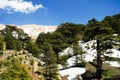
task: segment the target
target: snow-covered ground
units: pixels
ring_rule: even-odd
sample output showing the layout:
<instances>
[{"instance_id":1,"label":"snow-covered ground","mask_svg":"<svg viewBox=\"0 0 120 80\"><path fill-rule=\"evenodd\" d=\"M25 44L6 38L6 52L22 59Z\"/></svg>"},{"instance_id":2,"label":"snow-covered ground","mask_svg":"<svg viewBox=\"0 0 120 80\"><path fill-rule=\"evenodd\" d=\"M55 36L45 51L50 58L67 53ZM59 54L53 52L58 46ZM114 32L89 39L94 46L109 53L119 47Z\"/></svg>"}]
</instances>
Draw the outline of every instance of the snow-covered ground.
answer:
<instances>
[{"instance_id":1,"label":"snow-covered ground","mask_svg":"<svg viewBox=\"0 0 120 80\"><path fill-rule=\"evenodd\" d=\"M116 61L105 61L105 62L110 64L110 66L116 67L120 67L120 62Z\"/></svg>"},{"instance_id":2,"label":"snow-covered ground","mask_svg":"<svg viewBox=\"0 0 120 80\"><path fill-rule=\"evenodd\" d=\"M83 50L87 53L83 55L84 60L88 62L91 61L93 61L93 58L94 60L97 54L96 49L94 49L94 46L96 46L96 42L97 41L93 40L85 43L82 43L80 40L80 43L83 49ZM68 76L68 80L75 80L75 77L78 75L80 75L85 72L85 68L76 67L72 67L64 70L60 70L59 72L61 76L69 75ZM104 54L107 56L116 58L120 58L120 51L116 49L112 49L110 50L114 53L108 54ZM105 61L105 62L110 64L110 66L116 67L120 67L120 62L116 61ZM66 55L70 53L71 54L73 54L73 52L72 48L68 48L66 49L62 52L59 54L64 55ZM74 62L75 56L72 57L67 60L68 64L68 67L73 66L74 66ZM59 65L59 68L62 69L62 67L63 66Z\"/></svg>"},{"instance_id":3,"label":"snow-covered ground","mask_svg":"<svg viewBox=\"0 0 120 80\"><path fill-rule=\"evenodd\" d=\"M68 80L75 80L75 78L76 76L84 73L85 72L85 68L73 67L75 68L71 68L59 71L59 72L61 75L62 76L68 75Z\"/></svg>"},{"instance_id":4,"label":"snow-covered ground","mask_svg":"<svg viewBox=\"0 0 120 80\"><path fill-rule=\"evenodd\" d=\"M96 40L91 40L93 41L90 41L86 43L81 43L81 45L83 49L86 53L84 56L85 56L84 60L88 62L90 61L94 61L92 60L95 59L96 55L96 49L95 49L92 47L93 45L96 46L95 42L96 44Z\"/></svg>"},{"instance_id":5,"label":"snow-covered ground","mask_svg":"<svg viewBox=\"0 0 120 80\"><path fill-rule=\"evenodd\" d=\"M107 56L116 58L120 58L120 50L115 49L111 49L112 53L108 54L104 54Z\"/></svg>"},{"instance_id":6,"label":"snow-covered ground","mask_svg":"<svg viewBox=\"0 0 120 80\"><path fill-rule=\"evenodd\" d=\"M67 65L68 69L64 69L63 68L60 64L59 67L59 69L62 69L64 70L60 70L59 73L62 77L63 76L67 75L68 76L68 80L77 80L75 79L76 77L77 76L82 77L80 75L84 73L85 73L86 69L85 71L85 68L77 67L72 67L70 66L74 66L75 61L74 63L75 60L75 56L72 57L67 60L68 66Z\"/></svg>"},{"instance_id":7,"label":"snow-covered ground","mask_svg":"<svg viewBox=\"0 0 120 80\"><path fill-rule=\"evenodd\" d=\"M61 56L64 55L73 55L73 49L70 47L67 48L58 54Z\"/></svg>"},{"instance_id":8,"label":"snow-covered ground","mask_svg":"<svg viewBox=\"0 0 120 80\"><path fill-rule=\"evenodd\" d=\"M84 60L88 62L89 61L93 61L93 58L94 60L97 54L96 49L94 49L92 45L96 46L96 42L97 41L93 40L91 41L90 41L86 43L82 43L82 46L83 50L87 52L85 55L85 56ZM106 51L110 51L113 53L106 54L108 53L103 54L107 56L116 58L120 58L120 50L115 49L111 49ZM117 61L107 61L105 62L110 64L111 65L109 66L120 67L120 63ZM86 48L86 46L87 46L87 47Z\"/></svg>"}]
</instances>

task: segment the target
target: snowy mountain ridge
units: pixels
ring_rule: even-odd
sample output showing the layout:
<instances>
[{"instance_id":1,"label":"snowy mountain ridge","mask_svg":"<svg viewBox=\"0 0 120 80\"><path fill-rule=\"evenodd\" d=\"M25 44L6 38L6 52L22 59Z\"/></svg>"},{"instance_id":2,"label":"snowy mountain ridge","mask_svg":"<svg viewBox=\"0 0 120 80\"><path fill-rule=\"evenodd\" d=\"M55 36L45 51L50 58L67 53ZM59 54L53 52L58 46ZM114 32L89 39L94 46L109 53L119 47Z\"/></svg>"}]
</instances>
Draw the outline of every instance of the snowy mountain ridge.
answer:
<instances>
[{"instance_id":1,"label":"snowy mountain ridge","mask_svg":"<svg viewBox=\"0 0 120 80\"><path fill-rule=\"evenodd\" d=\"M31 24L27 24L29 25L16 26L21 29L31 37L34 39L36 39L38 37L39 33L44 32L45 33L50 32L54 32L56 30L57 26L51 26L39 25ZM3 30L6 26L4 24L0 24L0 30ZM15 25L14 24L14 26L15 26Z\"/></svg>"}]
</instances>

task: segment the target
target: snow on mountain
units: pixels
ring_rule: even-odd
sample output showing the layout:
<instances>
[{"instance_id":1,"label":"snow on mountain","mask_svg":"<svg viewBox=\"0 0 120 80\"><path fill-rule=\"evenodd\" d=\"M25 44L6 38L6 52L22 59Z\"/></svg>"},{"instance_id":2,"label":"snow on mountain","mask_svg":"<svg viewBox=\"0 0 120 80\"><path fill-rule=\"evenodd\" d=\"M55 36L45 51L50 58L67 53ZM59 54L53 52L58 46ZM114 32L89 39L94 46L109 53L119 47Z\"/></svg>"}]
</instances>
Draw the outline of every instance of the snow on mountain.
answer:
<instances>
[{"instance_id":1,"label":"snow on mountain","mask_svg":"<svg viewBox=\"0 0 120 80\"><path fill-rule=\"evenodd\" d=\"M5 26L4 24L0 24L0 30L2 30L6 27Z\"/></svg>"},{"instance_id":2,"label":"snow on mountain","mask_svg":"<svg viewBox=\"0 0 120 80\"><path fill-rule=\"evenodd\" d=\"M39 33L44 32L44 33L51 32L55 31L57 27L58 26L47 26L37 25L31 24L33 25L27 25L19 26L17 27L23 29L25 33L26 33L33 38L36 39L39 34ZM75 67L70 67L74 65L74 60L75 56L74 56L72 57L67 60L68 64L69 69L68 67L68 69L60 70L59 73L62 77L63 76L68 75L68 80L76 80L75 77L79 75L80 75L85 72L85 68ZM91 61L93 61L95 58L97 54L95 47L96 46L96 42L95 40L91 40L91 41L84 43L80 41L80 42L82 49L87 53L83 55L84 60L88 62ZM115 49L111 49L111 51L114 53L109 54L105 53L106 56L117 58L120 58L120 50L118 50L114 48ZM61 52L60 51L60 55L69 55L67 54L73 55L73 49L69 47L68 48L64 50ZM105 61L105 62L110 64L110 66L119 67L120 67L120 63L117 61ZM5 25L1 24L0 25L0 30L4 29L5 27ZM60 66L59 69L63 69L61 65L58 66ZM13 34L16 34L16 32L13 32ZM107 51L109 51L108 49Z\"/></svg>"},{"instance_id":3,"label":"snow on mountain","mask_svg":"<svg viewBox=\"0 0 120 80\"><path fill-rule=\"evenodd\" d=\"M38 25L32 24L30 25L23 25L18 27L22 29L23 29L25 33L26 33L33 38L36 39L39 34L39 33L44 32L45 33L50 32L54 32L56 30L57 26L50 26Z\"/></svg>"},{"instance_id":4,"label":"snow on mountain","mask_svg":"<svg viewBox=\"0 0 120 80\"><path fill-rule=\"evenodd\" d=\"M38 37L39 33L44 32L45 33L50 32L54 32L56 30L57 26L49 26L39 25L31 24L27 24L29 25L16 26L21 29L31 37L34 39L36 39ZM4 24L0 24L0 30L3 30L6 26ZM14 24L14 26L15 26L15 25Z\"/></svg>"}]
</instances>

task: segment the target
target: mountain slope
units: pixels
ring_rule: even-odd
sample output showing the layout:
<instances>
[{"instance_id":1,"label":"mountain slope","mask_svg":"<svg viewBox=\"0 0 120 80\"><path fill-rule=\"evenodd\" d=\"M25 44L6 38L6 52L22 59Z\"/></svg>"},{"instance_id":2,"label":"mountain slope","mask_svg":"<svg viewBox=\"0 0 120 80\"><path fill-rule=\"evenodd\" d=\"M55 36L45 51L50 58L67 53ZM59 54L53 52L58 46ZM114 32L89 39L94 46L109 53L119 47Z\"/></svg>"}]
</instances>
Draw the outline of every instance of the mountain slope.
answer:
<instances>
[{"instance_id":1,"label":"mountain slope","mask_svg":"<svg viewBox=\"0 0 120 80\"><path fill-rule=\"evenodd\" d=\"M33 38L36 39L39 34L39 33L44 32L44 33L51 32L55 31L57 27L58 26L49 26L39 25L31 24L29 25L23 25L18 27L22 29L23 29L25 33L26 33Z\"/></svg>"},{"instance_id":2,"label":"mountain slope","mask_svg":"<svg viewBox=\"0 0 120 80\"><path fill-rule=\"evenodd\" d=\"M55 31L57 27L58 26L49 26L39 25L31 24L27 24L29 25L16 26L21 29L31 37L34 39L36 39L39 34L39 33L44 32L44 33L51 32ZM0 24L0 30L3 30L6 26L4 24ZM15 25L14 24L14 26L15 26Z\"/></svg>"},{"instance_id":3,"label":"mountain slope","mask_svg":"<svg viewBox=\"0 0 120 80\"><path fill-rule=\"evenodd\" d=\"M6 27L5 26L4 24L0 24L0 30L2 30Z\"/></svg>"}]
</instances>

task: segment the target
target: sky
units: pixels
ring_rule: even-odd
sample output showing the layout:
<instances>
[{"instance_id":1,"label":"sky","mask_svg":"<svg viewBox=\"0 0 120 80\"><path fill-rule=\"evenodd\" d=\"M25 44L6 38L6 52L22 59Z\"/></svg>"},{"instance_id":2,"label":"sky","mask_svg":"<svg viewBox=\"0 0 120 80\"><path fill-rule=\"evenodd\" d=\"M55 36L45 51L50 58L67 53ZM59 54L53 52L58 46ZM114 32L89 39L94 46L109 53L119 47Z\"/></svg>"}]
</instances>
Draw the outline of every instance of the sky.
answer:
<instances>
[{"instance_id":1,"label":"sky","mask_svg":"<svg viewBox=\"0 0 120 80\"><path fill-rule=\"evenodd\" d=\"M60 25L61 23L70 22L78 24L86 24L90 19L95 18L100 21L100 20L104 19L105 16L111 16L120 13L120 0L0 0L0 24L9 24L22 25L29 24L46 25Z\"/></svg>"}]
</instances>

